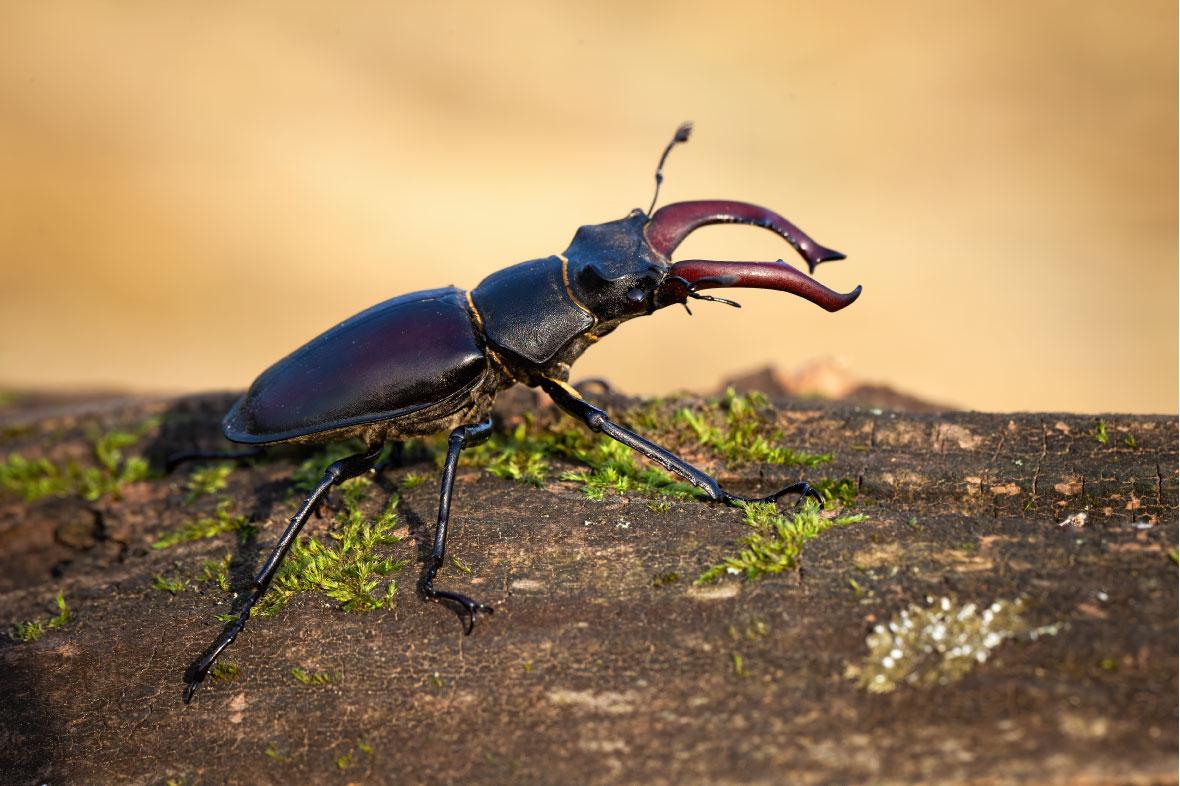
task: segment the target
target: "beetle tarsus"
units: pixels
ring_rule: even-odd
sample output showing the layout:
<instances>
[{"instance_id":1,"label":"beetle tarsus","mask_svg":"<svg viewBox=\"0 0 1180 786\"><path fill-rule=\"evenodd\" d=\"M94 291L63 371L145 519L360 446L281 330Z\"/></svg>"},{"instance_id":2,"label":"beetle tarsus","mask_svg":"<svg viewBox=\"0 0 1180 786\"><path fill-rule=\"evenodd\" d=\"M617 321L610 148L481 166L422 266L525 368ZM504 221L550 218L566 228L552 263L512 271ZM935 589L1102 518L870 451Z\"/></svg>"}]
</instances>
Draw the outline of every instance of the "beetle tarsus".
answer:
<instances>
[{"instance_id":1,"label":"beetle tarsus","mask_svg":"<svg viewBox=\"0 0 1180 786\"><path fill-rule=\"evenodd\" d=\"M796 503L797 508L802 506L808 498L814 499L821 510L826 506L822 494L806 481L801 481L790 485L771 495L759 498L751 498L725 493L724 503L731 506L740 503L776 503L780 498L789 494L796 494L800 495Z\"/></svg>"},{"instance_id":2,"label":"beetle tarsus","mask_svg":"<svg viewBox=\"0 0 1180 786\"><path fill-rule=\"evenodd\" d=\"M314 508L332 486L367 472L373 466L381 452L383 445L379 443L363 453L350 456L333 463L326 469L323 477L301 505L253 582L252 590L239 612L238 618L224 630L221 636L185 673L184 700L186 704L190 701L199 683L203 681L219 656L236 638L244 628L254 606L267 591L279 567Z\"/></svg>"},{"instance_id":3,"label":"beetle tarsus","mask_svg":"<svg viewBox=\"0 0 1180 786\"><path fill-rule=\"evenodd\" d=\"M438 602L449 601L460 605L464 610L467 616L464 633L469 636L473 631L480 611L492 615L496 609L485 604L478 602L463 594L442 590L436 590L433 586L433 573L437 571L437 567L432 566L430 579L421 584L423 593L427 598Z\"/></svg>"},{"instance_id":4,"label":"beetle tarsus","mask_svg":"<svg viewBox=\"0 0 1180 786\"><path fill-rule=\"evenodd\" d=\"M433 587L434 578L444 562L449 515L455 474L460 453L464 448L482 443L491 435L492 423L490 417L481 423L459 427L452 431L448 441L448 449L442 472L438 521L432 550L426 570L420 583L421 590L428 599L439 601L451 601L463 607L468 617L464 633L469 635L474 628L478 612L494 613L492 607L479 603L464 595L444 590L438 590Z\"/></svg>"}]
</instances>

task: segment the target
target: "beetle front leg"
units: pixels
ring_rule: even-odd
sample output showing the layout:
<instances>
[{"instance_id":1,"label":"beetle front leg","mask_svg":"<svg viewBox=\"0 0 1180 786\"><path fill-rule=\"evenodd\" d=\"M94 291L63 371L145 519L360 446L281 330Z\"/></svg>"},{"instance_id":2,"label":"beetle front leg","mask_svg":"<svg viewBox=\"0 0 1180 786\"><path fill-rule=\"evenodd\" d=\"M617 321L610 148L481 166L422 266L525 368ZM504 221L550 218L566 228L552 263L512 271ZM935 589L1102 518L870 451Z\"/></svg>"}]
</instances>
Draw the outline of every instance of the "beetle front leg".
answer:
<instances>
[{"instance_id":1,"label":"beetle front leg","mask_svg":"<svg viewBox=\"0 0 1180 786\"><path fill-rule=\"evenodd\" d=\"M199 683L204 680L215 661L243 630L254 606L266 592L274 578L282 561L317 504L332 486L367 472L377 460L383 446L379 443L370 447L367 452L347 457L330 465L322 478L297 511L265 563L254 580L250 593L240 611L238 619L226 629L218 640L203 656L186 671L185 678L184 703L189 703Z\"/></svg>"},{"instance_id":2,"label":"beetle front leg","mask_svg":"<svg viewBox=\"0 0 1180 786\"><path fill-rule=\"evenodd\" d=\"M491 435L492 423L490 418L478 424L458 427L450 434L447 453L442 472L439 513L433 547L420 587L426 597L433 600L454 602L462 606L468 616L465 634L470 635L476 622L478 612L493 613L494 609L461 594L433 588L433 580L444 562L449 515L455 474L460 453L463 448L480 444Z\"/></svg>"},{"instance_id":3,"label":"beetle front leg","mask_svg":"<svg viewBox=\"0 0 1180 786\"><path fill-rule=\"evenodd\" d=\"M740 502L753 503L773 503L786 494L800 494L802 500L809 496L815 499L822 510L824 503L822 495L805 481L792 484L766 497L751 498L733 494L722 489L716 479L685 461L676 455L630 430L610 420L606 412L588 403L570 386L553 380L543 379L540 385L562 410L584 422L591 430L603 433L640 453L669 471L676 473L704 491L711 500L733 505Z\"/></svg>"}]
</instances>

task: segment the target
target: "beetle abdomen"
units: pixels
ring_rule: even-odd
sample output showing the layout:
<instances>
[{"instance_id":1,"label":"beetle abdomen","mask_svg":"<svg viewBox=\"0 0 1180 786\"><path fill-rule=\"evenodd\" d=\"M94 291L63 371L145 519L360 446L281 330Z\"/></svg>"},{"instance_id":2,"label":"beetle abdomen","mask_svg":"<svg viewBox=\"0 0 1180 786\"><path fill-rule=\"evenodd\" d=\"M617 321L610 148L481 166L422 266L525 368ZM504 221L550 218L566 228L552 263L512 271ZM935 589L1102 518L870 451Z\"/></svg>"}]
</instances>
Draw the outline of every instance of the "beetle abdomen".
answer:
<instances>
[{"instance_id":1,"label":"beetle abdomen","mask_svg":"<svg viewBox=\"0 0 1180 786\"><path fill-rule=\"evenodd\" d=\"M571 297L561 257L554 256L517 264L489 275L471 293L474 305L478 309L487 338L494 344L534 364L545 364L573 339L594 325L594 317Z\"/></svg>"},{"instance_id":2,"label":"beetle abdomen","mask_svg":"<svg viewBox=\"0 0 1180 786\"><path fill-rule=\"evenodd\" d=\"M486 374L487 364L482 337L474 327L463 290L446 288L412 293L383 302L340 323L265 370L230 411L222 424L226 437L235 442L254 443L279 442L360 425L399 418L461 395L477 386Z\"/></svg>"}]
</instances>

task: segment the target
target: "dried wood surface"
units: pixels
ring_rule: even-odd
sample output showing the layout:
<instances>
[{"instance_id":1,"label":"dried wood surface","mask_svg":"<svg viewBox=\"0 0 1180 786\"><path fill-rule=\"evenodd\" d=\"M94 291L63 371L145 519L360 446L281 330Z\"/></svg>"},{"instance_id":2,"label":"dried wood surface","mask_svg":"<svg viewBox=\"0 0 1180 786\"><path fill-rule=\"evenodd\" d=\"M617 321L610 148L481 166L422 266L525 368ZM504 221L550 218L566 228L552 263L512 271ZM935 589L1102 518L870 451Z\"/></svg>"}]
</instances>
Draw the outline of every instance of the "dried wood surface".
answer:
<instances>
[{"instance_id":1,"label":"dried wood surface","mask_svg":"<svg viewBox=\"0 0 1180 786\"><path fill-rule=\"evenodd\" d=\"M438 583L496 605L469 638L448 609L418 600L413 590L437 506L436 469L428 461L392 471L382 482L387 491L415 471L430 481L402 494L405 568L394 610L350 615L320 594L302 594L279 614L253 621L226 657L240 668L234 679L206 682L190 706L181 704L181 673L220 630L228 595L204 584L175 595L152 588L155 576L195 576L203 562L233 550L233 583L241 588L298 503L288 487L295 457L234 470L225 491L260 529L245 544L231 534L156 550L149 543L214 505L214 496L184 502L188 468L89 502L72 496L32 501L0 491L0 624L50 617L58 590L70 603L71 621L31 642L0 641L0 782L17 784L418 783L1175 783L1177 768L1177 423L1174 417L1105 416L1106 444L1096 439L1097 417L1061 414L908 414L792 406L777 411L793 448L836 454L833 463L814 469L712 467L730 488L752 493L803 476L853 477L865 522L829 530L806 546L798 569L748 582L733 576L700 588L691 580L729 552L745 530L740 512L689 499L655 513L639 495L587 499L574 483L553 481L538 489L465 467L457 479L451 550L471 571L448 565ZM1023 599L1027 624L1045 632L1004 642L956 683L870 693L857 683L870 655L865 635L903 610L944 596L960 604ZM165 425L150 437L152 456L214 440L226 396L49 404L0 412L0 453L88 460L87 434L163 416ZM330 685L303 685L290 669L340 674ZM321 536L333 526L327 514L308 528Z\"/></svg>"}]
</instances>

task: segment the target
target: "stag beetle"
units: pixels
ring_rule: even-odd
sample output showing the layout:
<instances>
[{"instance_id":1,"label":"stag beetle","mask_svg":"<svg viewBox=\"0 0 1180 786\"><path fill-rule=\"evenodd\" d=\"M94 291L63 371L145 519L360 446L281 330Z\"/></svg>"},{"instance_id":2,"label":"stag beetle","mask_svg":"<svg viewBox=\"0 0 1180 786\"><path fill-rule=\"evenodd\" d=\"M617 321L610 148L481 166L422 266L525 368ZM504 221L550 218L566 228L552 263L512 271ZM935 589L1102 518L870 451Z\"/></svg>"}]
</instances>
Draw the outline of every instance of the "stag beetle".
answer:
<instances>
[{"instance_id":1,"label":"stag beetle","mask_svg":"<svg viewBox=\"0 0 1180 786\"><path fill-rule=\"evenodd\" d=\"M696 228L717 223L752 224L778 233L805 259L811 273L822 262L842 259L845 255L820 245L779 214L753 204L728 201L691 201L668 205L654 212L666 158L675 144L688 140L691 124L683 124L664 150L657 167L655 195L647 213L637 208L619 220L579 228L566 251L495 271L469 292L449 286L395 297L345 320L265 370L224 417L223 432L230 441L255 445L361 439L369 449L331 464L296 513L254 581L238 618L186 673L186 704L216 659L239 634L315 506L332 486L373 469L384 443L449 431L434 544L419 587L426 598L458 604L466 613L466 634L473 630L478 613L494 610L458 593L433 587L444 558L452 490L460 451L487 439L493 426L489 417L496 394L518 382L544 390L563 411L700 487L710 500L730 504L741 501L776 501L785 494L821 497L804 481L757 500L725 492L714 478L609 418L606 412L588 403L568 382L571 365L588 347L627 320L694 299L737 304L699 291L725 287L761 288L794 293L833 312L850 305L862 288L840 295L781 260L773 263L696 260L669 262L674 249Z\"/></svg>"}]
</instances>

